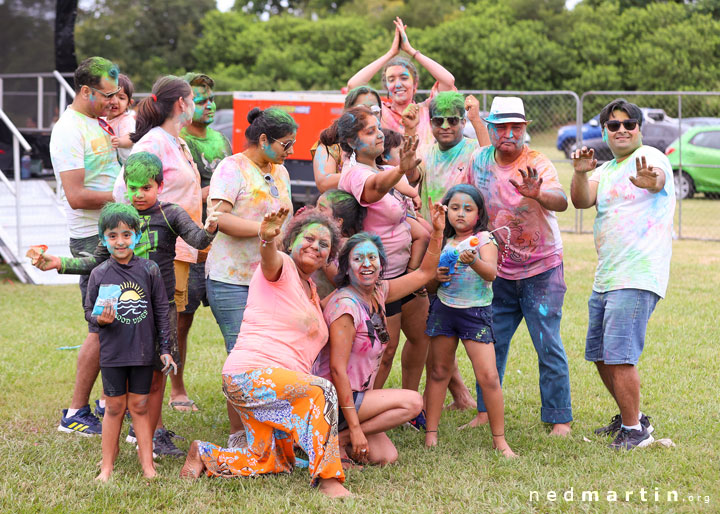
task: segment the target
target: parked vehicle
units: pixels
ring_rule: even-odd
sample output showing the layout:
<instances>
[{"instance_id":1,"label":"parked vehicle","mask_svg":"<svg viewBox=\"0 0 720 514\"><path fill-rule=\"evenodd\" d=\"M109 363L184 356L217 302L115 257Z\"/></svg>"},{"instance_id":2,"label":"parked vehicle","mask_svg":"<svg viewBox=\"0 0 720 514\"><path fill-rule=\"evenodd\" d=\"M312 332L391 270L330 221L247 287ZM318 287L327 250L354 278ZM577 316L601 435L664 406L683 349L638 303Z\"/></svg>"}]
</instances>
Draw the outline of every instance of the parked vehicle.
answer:
<instances>
[{"instance_id":1,"label":"parked vehicle","mask_svg":"<svg viewBox=\"0 0 720 514\"><path fill-rule=\"evenodd\" d=\"M703 192L706 196L715 197L720 194L720 124L711 126L699 125L688 129L679 139L672 142L667 148L665 152L673 168L675 179L676 194L678 198L688 199L693 197L695 193Z\"/></svg>"},{"instance_id":2,"label":"parked vehicle","mask_svg":"<svg viewBox=\"0 0 720 514\"><path fill-rule=\"evenodd\" d=\"M222 133L228 140L232 142L233 136L233 127L234 113L233 109L221 109L216 111L214 119L211 125L213 129Z\"/></svg>"}]
</instances>

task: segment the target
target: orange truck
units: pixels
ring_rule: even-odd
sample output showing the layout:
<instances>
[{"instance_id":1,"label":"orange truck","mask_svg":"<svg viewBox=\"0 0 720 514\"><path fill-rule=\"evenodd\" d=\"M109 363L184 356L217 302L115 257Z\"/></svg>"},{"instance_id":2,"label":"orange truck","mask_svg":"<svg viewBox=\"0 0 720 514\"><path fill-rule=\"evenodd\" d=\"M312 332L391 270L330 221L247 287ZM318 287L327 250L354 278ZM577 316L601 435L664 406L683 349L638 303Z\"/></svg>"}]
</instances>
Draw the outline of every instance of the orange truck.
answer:
<instances>
[{"instance_id":1,"label":"orange truck","mask_svg":"<svg viewBox=\"0 0 720 514\"><path fill-rule=\"evenodd\" d=\"M315 183L310 149L318 139L321 132L343 113L345 95L337 93L277 92L257 91L259 92L235 92L233 96L233 107L234 115L232 145L235 153L247 148L244 133L248 126L247 115L252 108L257 107L263 109L270 107L278 107L291 114L298 125L297 138L292 157L284 162L290 174L293 202L296 209L312 200L318 193Z\"/></svg>"}]
</instances>

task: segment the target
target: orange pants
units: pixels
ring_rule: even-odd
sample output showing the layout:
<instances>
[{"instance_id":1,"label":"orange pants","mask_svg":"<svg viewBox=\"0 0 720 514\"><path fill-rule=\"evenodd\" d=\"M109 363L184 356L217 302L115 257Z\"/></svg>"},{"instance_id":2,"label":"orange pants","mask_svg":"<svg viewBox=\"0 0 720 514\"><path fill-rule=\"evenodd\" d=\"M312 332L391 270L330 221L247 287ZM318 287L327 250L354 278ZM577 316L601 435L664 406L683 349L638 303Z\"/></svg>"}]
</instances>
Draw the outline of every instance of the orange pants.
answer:
<instances>
[{"instance_id":1,"label":"orange pants","mask_svg":"<svg viewBox=\"0 0 720 514\"><path fill-rule=\"evenodd\" d=\"M339 453L337 430L338 407L336 390L330 382L322 378L281 368L262 368L234 375L223 375L223 388L224 394L240 415L246 428L248 446L241 448L222 448L206 442L200 444L200 454L209 475L228 477L233 476L252 476L271 473L291 472L296 464L292 443L297 443L309 456L309 470L314 485L318 479L337 478L342 483L345 479Z\"/></svg>"}]
</instances>

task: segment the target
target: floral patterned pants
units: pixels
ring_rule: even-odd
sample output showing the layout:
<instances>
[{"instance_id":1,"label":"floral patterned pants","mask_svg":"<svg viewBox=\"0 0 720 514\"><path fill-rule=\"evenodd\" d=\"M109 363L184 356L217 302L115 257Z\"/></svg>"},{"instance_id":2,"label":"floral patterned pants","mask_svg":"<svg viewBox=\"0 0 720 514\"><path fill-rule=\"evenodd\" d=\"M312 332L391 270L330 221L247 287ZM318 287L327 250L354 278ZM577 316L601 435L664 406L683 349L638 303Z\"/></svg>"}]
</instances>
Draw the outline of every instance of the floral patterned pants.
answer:
<instances>
[{"instance_id":1,"label":"floral patterned pants","mask_svg":"<svg viewBox=\"0 0 720 514\"><path fill-rule=\"evenodd\" d=\"M228 477L233 476L254 476L270 473L292 472L295 464L293 444L297 443L309 456L309 469L314 485L318 479L336 478L342 483L345 477L342 468L339 452L337 430L338 408L337 395L333 385L326 379L281 368L262 368L234 375L223 375L223 388L224 394L240 415L246 428L248 446L240 448L222 448L207 442L200 443L200 454L209 475Z\"/></svg>"}]
</instances>

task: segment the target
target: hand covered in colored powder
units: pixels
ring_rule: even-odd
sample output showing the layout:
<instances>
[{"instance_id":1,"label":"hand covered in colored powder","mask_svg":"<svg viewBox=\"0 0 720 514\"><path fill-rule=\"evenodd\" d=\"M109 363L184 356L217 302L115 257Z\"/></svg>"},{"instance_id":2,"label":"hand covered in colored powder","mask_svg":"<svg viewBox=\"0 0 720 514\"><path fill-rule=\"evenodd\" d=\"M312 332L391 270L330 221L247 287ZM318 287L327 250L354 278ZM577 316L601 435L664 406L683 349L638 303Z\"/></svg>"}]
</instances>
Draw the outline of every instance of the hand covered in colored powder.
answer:
<instances>
[{"instance_id":1,"label":"hand covered in colored powder","mask_svg":"<svg viewBox=\"0 0 720 514\"><path fill-rule=\"evenodd\" d=\"M445 283L450 282L452 278L449 272L449 267L445 266L437 267L436 274L436 280L441 283Z\"/></svg>"},{"instance_id":2,"label":"hand covered in colored powder","mask_svg":"<svg viewBox=\"0 0 720 514\"><path fill-rule=\"evenodd\" d=\"M476 97L472 95L468 95L465 100L465 108L467 112L468 120L472 121L476 121L480 119L480 106L479 102Z\"/></svg>"},{"instance_id":3,"label":"hand covered in colored powder","mask_svg":"<svg viewBox=\"0 0 720 514\"><path fill-rule=\"evenodd\" d=\"M112 323L115 319L115 310L113 306L109 304L106 304L102 312L97 318L97 324L101 326L108 325Z\"/></svg>"},{"instance_id":4,"label":"hand covered in colored powder","mask_svg":"<svg viewBox=\"0 0 720 514\"><path fill-rule=\"evenodd\" d=\"M419 124L419 109L418 105L414 103L410 103L404 110L402 114L402 124L405 130L405 135L414 135L418 124Z\"/></svg>"},{"instance_id":5,"label":"hand covered in colored powder","mask_svg":"<svg viewBox=\"0 0 720 514\"><path fill-rule=\"evenodd\" d=\"M218 228L218 218L222 213L216 209L220 206L222 201L218 199L218 203L214 206L210 200L207 205L207 216L204 227L207 232L212 233L217 232Z\"/></svg>"},{"instance_id":6,"label":"hand covered in colored powder","mask_svg":"<svg viewBox=\"0 0 720 514\"><path fill-rule=\"evenodd\" d=\"M399 53L401 45L401 36L396 24L395 32L392 44L390 49L387 54L391 57L393 57Z\"/></svg>"},{"instance_id":7,"label":"hand covered in colored powder","mask_svg":"<svg viewBox=\"0 0 720 514\"><path fill-rule=\"evenodd\" d=\"M406 27L401 18L397 17L393 21L400 36L401 40L400 49L406 52L412 56L415 50L410 44L407 36L405 31Z\"/></svg>"},{"instance_id":8,"label":"hand covered in colored powder","mask_svg":"<svg viewBox=\"0 0 720 514\"><path fill-rule=\"evenodd\" d=\"M461 252L458 258L459 261L465 264L470 264L475 261L476 257L476 254L474 250L463 250L465 251Z\"/></svg>"},{"instance_id":9,"label":"hand covered in colored powder","mask_svg":"<svg viewBox=\"0 0 720 514\"><path fill-rule=\"evenodd\" d=\"M170 354L161 354L160 358L164 366L161 371L167 376L172 368L173 374L177 376L177 369L178 369L177 365Z\"/></svg>"},{"instance_id":10,"label":"hand covered in colored powder","mask_svg":"<svg viewBox=\"0 0 720 514\"><path fill-rule=\"evenodd\" d=\"M580 173L586 173L594 170L597 165L597 159L594 158L594 149L584 146L580 149L573 151L571 156L573 163L574 171Z\"/></svg>"},{"instance_id":11,"label":"hand covered in colored powder","mask_svg":"<svg viewBox=\"0 0 720 514\"><path fill-rule=\"evenodd\" d=\"M640 158L636 158L636 177L629 177L629 179L636 187L653 191L657 193L658 189L657 179L659 174L652 165L647 166L645 155Z\"/></svg>"},{"instance_id":12,"label":"hand covered in colored powder","mask_svg":"<svg viewBox=\"0 0 720 514\"><path fill-rule=\"evenodd\" d=\"M61 270L61 259L56 256L44 253L33 260L32 264L37 268L43 271L54 270Z\"/></svg>"},{"instance_id":13,"label":"hand covered in colored powder","mask_svg":"<svg viewBox=\"0 0 720 514\"><path fill-rule=\"evenodd\" d=\"M400 168L405 174L418 166L422 161L416 156L416 152L419 142L418 136L404 136L403 144L400 149Z\"/></svg>"},{"instance_id":14,"label":"hand covered in colored powder","mask_svg":"<svg viewBox=\"0 0 720 514\"><path fill-rule=\"evenodd\" d=\"M268 242L271 241L280 234L282 226L289 213L289 209L285 208L282 208L277 211L266 214L263 219L260 226L259 235L260 239Z\"/></svg>"},{"instance_id":15,"label":"hand covered in colored powder","mask_svg":"<svg viewBox=\"0 0 720 514\"><path fill-rule=\"evenodd\" d=\"M538 174L537 170L529 166L528 165L526 174L522 169L518 169L523 179L522 185L518 183L514 180L509 178L509 181L516 189L518 193L525 197L536 199L539 197L541 190L541 186L543 182L543 178L538 178Z\"/></svg>"}]
</instances>

